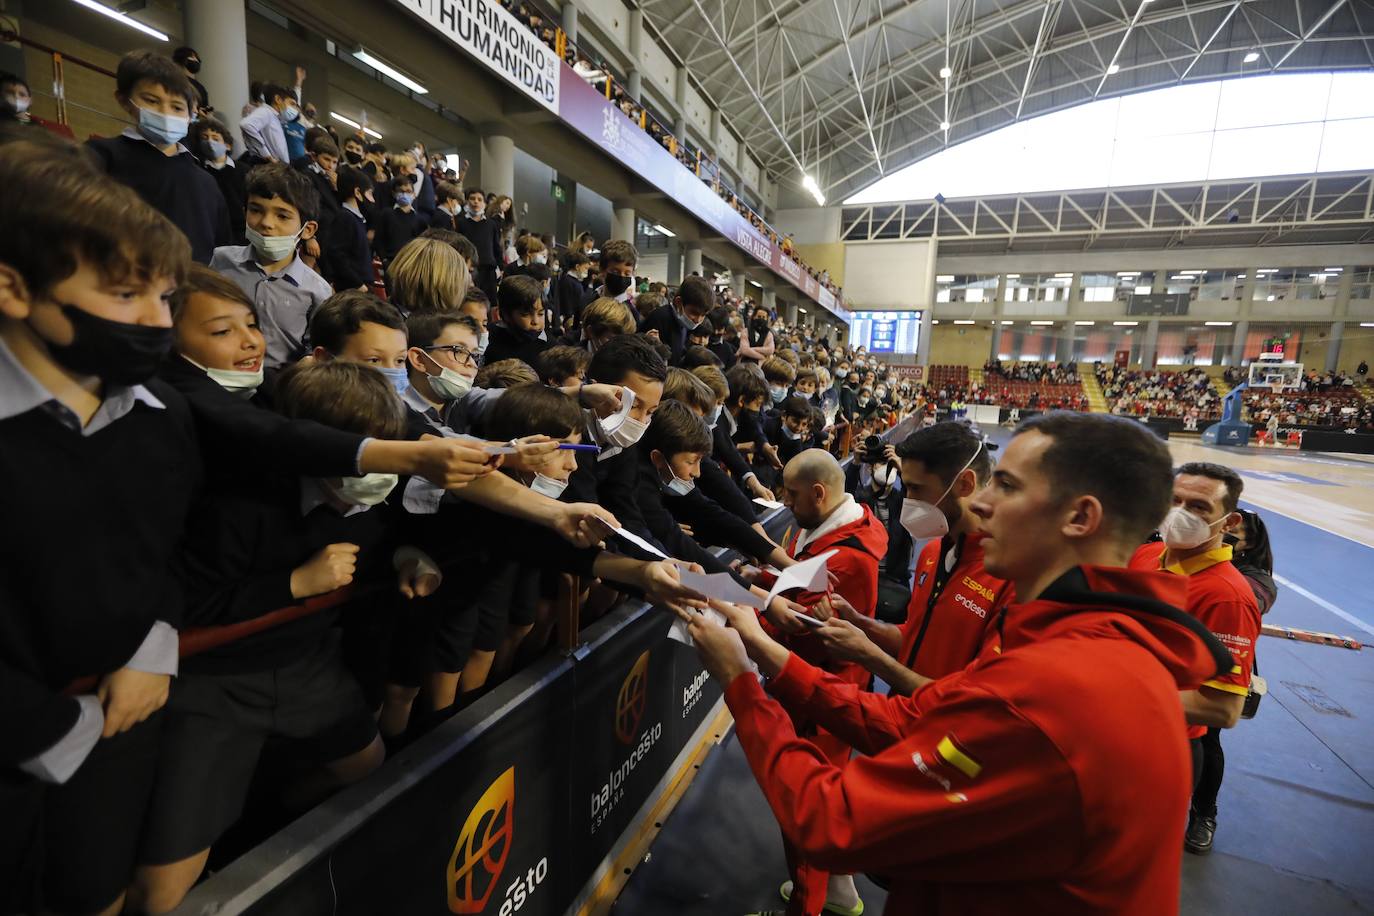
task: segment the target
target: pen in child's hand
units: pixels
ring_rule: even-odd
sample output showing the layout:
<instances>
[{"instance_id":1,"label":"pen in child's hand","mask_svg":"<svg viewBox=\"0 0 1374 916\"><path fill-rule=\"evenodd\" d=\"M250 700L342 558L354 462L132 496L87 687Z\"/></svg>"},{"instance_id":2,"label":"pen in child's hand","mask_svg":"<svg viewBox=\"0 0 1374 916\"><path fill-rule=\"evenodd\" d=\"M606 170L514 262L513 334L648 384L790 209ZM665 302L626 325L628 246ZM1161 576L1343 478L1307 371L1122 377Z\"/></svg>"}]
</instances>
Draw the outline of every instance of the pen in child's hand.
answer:
<instances>
[{"instance_id":1,"label":"pen in child's hand","mask_svg":"<svg viewBox=\"0 0 1374 916\"><path fill-rule=\"evenodd\" d=\"M600 452L600 447L593 444L581 444L563 443L558 445L557 450L566 450L583 451Z\"/></svg>"}]
</instances>

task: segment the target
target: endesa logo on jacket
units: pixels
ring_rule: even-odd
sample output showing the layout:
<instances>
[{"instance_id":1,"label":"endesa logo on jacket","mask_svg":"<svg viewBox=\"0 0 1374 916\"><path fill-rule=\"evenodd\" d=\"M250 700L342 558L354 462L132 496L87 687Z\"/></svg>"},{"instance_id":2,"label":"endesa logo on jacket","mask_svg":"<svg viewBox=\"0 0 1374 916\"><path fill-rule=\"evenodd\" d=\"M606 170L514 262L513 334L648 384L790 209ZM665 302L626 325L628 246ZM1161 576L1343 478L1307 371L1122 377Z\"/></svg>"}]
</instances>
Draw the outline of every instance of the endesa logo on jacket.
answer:
<instances>
[{"instance_id":1,"label":"endesa logo on jacket","mask_svg":"<svg viewBox=\"0 0 1374 916\"><path fill-rule=\"evenodd\" d=\"M623 682L619 691L616 704L615 733L618 740L623 744L630 744L634 742L645 709L647 694L649 650L640 655Z\"/></svg>"},{"instance_id":2,"label":"endesa logo on jacket","mask_svg":"<svg viewBox=\"0 0 1374 916\"><path fill-rule=\"evenodd\" d=\"M449 910L456 914L478 914L487 912L487 906L499 884L514 842L515 798L515 769L513 765L496 778L484 792L466 818L448 865L447 896ZM505 888L498 914L508 916L522 909L536 889L547 878L548 862L546 856L524 874L520 874Z\"/></svg>"}]
</instances>

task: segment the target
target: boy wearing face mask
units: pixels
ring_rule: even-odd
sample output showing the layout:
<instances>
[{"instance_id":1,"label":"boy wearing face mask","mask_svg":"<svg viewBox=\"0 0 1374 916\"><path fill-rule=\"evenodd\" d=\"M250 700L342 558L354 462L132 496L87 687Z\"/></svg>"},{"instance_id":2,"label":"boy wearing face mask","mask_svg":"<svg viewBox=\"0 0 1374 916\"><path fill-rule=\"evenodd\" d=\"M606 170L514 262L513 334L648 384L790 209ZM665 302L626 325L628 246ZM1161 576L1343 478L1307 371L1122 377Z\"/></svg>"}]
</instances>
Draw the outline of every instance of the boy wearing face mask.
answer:
<instances>
[{"instance_id":1,"label":"boy wearing face mask","mask_svg":"<svg viewBox=\"0 0 1374 916\"><path fill-rule=\"evenodd\" d=\"M762 363L763 376L769 387L769 398L763 412L765 417L777 417L780 406L786 398L796 376L796 371L790 363L780 357L771 357Z\"/></svg>"},{"instance_id":2,"label":"boy wearing face mask","mask_svg":"<svg viewBox=\"0 0 1374 916\"><path fill-rule=\"evenodd\" d=\"M915 567L915 580L905 624L899 626L848 613L845 608L818 633L833 654L862 665L891 685L894 694L909 694L922 685L962 669L976 657L1012 595L1010 584L988 573L983 564L982 533L969 506L992 473L992 460L980 436L963 424L944 422L912 434L896 447L904 493L900 523L921 548Z\"/></svg>"},{"instance_id":3,"label":"boy wearing face mask","mask_svg":"<svg viewBox=\"0 0 1374 916\"><path fill-rule=\"evenodd\" d=\"M504 258L501 239L501 226L498 220L486 218L486 196L480 188L470 187L464 191L466 206L458 218L458 231L470 240L478 251L477 267L474 273L474 283L492 300L496 300L498 272Z\"/></svg>"},{"instance_id":4,"label":"boy wearing face mask","mask_svg":"<svg viewBox=\"0 0 1374 916\"><path fill-rule=\"evenodd\" d=\"M580 327L583 308L594 298L585 285L592 260L579 249L572 252L565 261L564 268L557 281L557 298L560 313L566 318L571 316L574 335Z\"/></svg>"},{"instance_id":5,"label":"boy wearing face mask","mask_svg":"<svg viewBox=\"0 0 1374 916\"><path fill-rule=\"evenodd\" d=\"M375 205L374 186L371 178L359 168L345 166L338 169L338 193L341 209L337 227L335 249L331 252L335 284L339 290L368 290L373 282L374 274L368 224L366 213Z\"/></svg>"},{"instance_id":6,"label":"boy wearing face mask","mask_svg":"<svg viewBox=\"0 0 1374 916\"><path fill-rule=\"evenodd\" d=\"M772 357L775 351L775 345L768 311L761 306L752 310L751 319L746 329L747 333L741 336L738 352L739 359L758 363L762 363Z\"/></svg>"},{"instance_id":7,"label":"boy wearing face mask","mask_svg":"<svg viewBox=\"0 0 1374 916\"><path fill-rule=\"evenodd\" d=\"M7 526L0 555L0 631L0 682L3 692L0 797L0 912L116 913L132 871L136 840L152 783L165 699L177 662L182 601L169 573L182 527L201 482L199 447L185 400L152 375L173 344L168 299L191 263L183 233L126 187L109 181L72 148L16 140L0 152L0 257L0 466L15 484L0 499ZM93 677L78 693L63 690L76 679Z\"/></svg>"},{"instance_id":8,"label":"boy wearing face mask","mask_svg":"<svg viewBox=\"0 0 1374 916\"><path fill-rule=\"evenodd\" d=\"M116 137L89 140L87 144L111 177L133 188L144 200L168 217L190 240L193 260L207 264L215 248L233 242L228 210L218 185L199 165L181 140L187 136L195 93L181 69L168 58L138 50L122 57L116 72L115 100L135 123Z\"/></svg>"},{"instance_id":9,"label":"boy wearing face mask","mask_svg":"<svg viewBox=\"0 0 1374 916\"><path fill-rule=\"evenodd\" d=\"M776 414L767 418L764 422L765 434L776 449L780 461L785 464L812 444L810 427L812 410L809 404L801 396L791 395L782 401Z\"/></svg>"},{"instance_id":10,"label":"boy wearing face mask","mask_svg":"<svg viewBox=\"0 0 1374 916\"><path fill-rule=\"evenodd\" d=\"M1255 643L1262 625L1259 605L1247 580L1232 563L1232 547L1223 540L1226 531L1244 522L1237 508L1244 481L1233 469L1214 463L1195 462L1182 465L1175 472L1172 507L1159 528L1162 541L1141 546L1131 560L1130 568L1143 571L1160 570L1187 577L1187 610L1228 648L1235 662L1231 669L1181 694L1193 764L1193 782L1195 793L1204 768L1204 740L1209 728L1231 728L1239 721L1253 673ZM1215 822L1214 795L1204 810L1191 805L1184 849L1203 856L1211 851Z\"/></svg>"},{"instance_id":11,"label":"boy wearing face mask","mask_svg":"<svg viewBox=\"0 0 1374 916\"><path fill-rule=\"evenodd\" d=\"M436 423L442 423L442 415L450 402L460 400L472 389L477 370L476 348L480 331L475 321L467 316L454 313L416 313L407 319L409 385L402 397L410 407Z\"/></svg>"},{"instance_id":12,"label":"boy wearing face mask","mask_svg":"<svg viewBox=\"0 0 1374 916\"><path fill-rule=\"evenodd\" d=\"M277 368L304 355L307 316L334 292L326 281L300 259L297 249L300 240L314 237L319 196L305 175L280 163L254 168L247 177L246 233L249 245L216 248L210 266L237 284L255 304L267 342L267 367Z\"/></svg>"},{"instance_id":13,"label":"boy wearing face mask","mask_svg":"<svg viewBox=\"0 0 1374 916\"><path fill-rule=\"evenodd\" d=\"M212 845L240 813L263 746L269 740L282 741L316 769L286 791L292 802L303 806L363 777L381 764L384 753L372 712L344 662L337 629L340 612L326 609L188 658L173 689L133 903L161 913L175 905L199 876ZM199 626L231 625L328 593L392 565L391 516L381 507L397 483L395 474L337 478L294 477L260 478L218 490L199 505L187 530L184 551L189 622ZM337 361L294 365L280 377L275 391L282 413L366 436L394 439L405 432L405 415L386 380L363 365ZM397 586L429 594L441 580L433 561L412 551L396 556L397 565L408 558Z\"/></svg>"},{"instance_id":14,"label":"boy wearing face mask","mask_svg":"<svg viewBox=\"0 0 1374 916\"><path fill-rule=\"evenodd\" d=\"M670 363L677 366L687 345L688 332L699 325L714 306L714 293L709 282L700 277L691 276L684 279L670 307L661 308L646 316L639 324L639 332L644 333L655 331L661 341L669 346L672 354Z\"/></svg>"},{"instance_id":15,"label":"boy wearing face mask","mask_svg":"<svg viewBox=\"0 0 1374 916\"><path fill-rule=\"evenodd\" d=\"M245 206L246 194L244 174L229 155L229 130L212 116L206 116L193 123L190 130L190 147L198 157L206 172L214 179L224 198L228 213L234 243L239 244L245 240Z\"/></svg>"},{"instance_id":16,"label":"boy wearing face mask","mask_svg":"<svg viewBox=\"0 0 1374 916\"><path fill-rule=\"evenodd\" d=\"M604 280L603 286L597 290L597 295L622 301L633 310L636 293L634 281L634 272L638 259L637 250L631 242L625 240L613 239L606 242L600 253L600 265Z\"/></svg>"},{"instance_id":17,"label":"boy wearing face mask","mask_svg":"<svg viewBox=\"0 0 1374 916\"><path fill-rule=\"evenodd\" d=\"M293 90L277 84L263 85L263 98L265 103L253 109L240 123L240 130L244 143L245 151L239 163L245 167L268 163L288 164L291 160L284 128L285 123L296 120L299 115L299 107Z\"/></svg>"},{"instance_id":18,"label":"boy wearing face mask","mask_svg":"<svg viewBox=\"0 0 1374 916\"><path fill-rule=\"evenodd\" d=\"M428 229L428 220L414 207L415 199L413 177L403 173L390 181L392 207L377 212L373 245L374 249L385 265L395 257L402 247Z\"/></svg>"}]
</instances>

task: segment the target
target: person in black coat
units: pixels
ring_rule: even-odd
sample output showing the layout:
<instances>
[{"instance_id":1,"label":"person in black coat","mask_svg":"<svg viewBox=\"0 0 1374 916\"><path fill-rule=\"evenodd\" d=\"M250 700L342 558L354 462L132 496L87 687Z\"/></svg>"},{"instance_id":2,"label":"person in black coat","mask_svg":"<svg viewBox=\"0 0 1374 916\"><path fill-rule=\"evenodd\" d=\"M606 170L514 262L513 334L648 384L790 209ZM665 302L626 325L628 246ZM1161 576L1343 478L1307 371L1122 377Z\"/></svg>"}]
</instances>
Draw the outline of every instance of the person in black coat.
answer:
<instances>
[{"instance_id":1,"label":"person in black coat","mask_svg":"<svg viewBox=\"0 0 1374 916\"><path fill-rule=\"evenodd\" d=\"M474 282L488 297L489 301L496 301L498 272L503 262L504 253L502 249L500 223L486 217L486 201L484 192L478 188L469 188L464 193L467 205L457 221L459 231L473 243L478 253Z\"/></svg>"},{"instance_id":2,"label":"person in black coat","mask_svg":"<svg viewBox=\"0 0 1374 916\"><path fill-rule=\"evenodd\" d=\"M551 345L544 337L545 315L542 284L531 276L519 275L503 278L498 291L498 313L502 323L489 328L490 338L483 356L484 363L489 364L513 357L533 366L539 354Z\"/></svg>"},{"instance_id":3,"label":"person in black coat","mask_svg":"<svg viewBox=\"0 0 1374 916\"><path fill-rule=\"evenodd\" d=\"M566 322L567 318L572 318L572 330L576 331L580 326L582 310L593 297L586 285L586 278L591 266L591 259L581 251L574 251L566 258L556 286L556 297L559 312Z\"/></svg>"},{"instance_id":4,"label":"person in black coat","mask_svg":"<svg viewBox=\"0 0 1374 916\"><path fill-rule=\"evenodd\" d=\"M330 249L325 253L334 274L333 282L336 290L355 289L370 289L374 279L373 256L368 234L369 227L364 215L373 198L373 182L361 169L345 166L338 169L338 197L340 201L340 214Z\"/></svg>"},{"instance_id":5,"label":"person in black coat","mask_svg":"<svg viewBox=\"0 0 1374 916\"><path fill-rule=\"evenodd\" d=\"M245 171L237 166L229 153L230 135L228 129L216 119L207 117L195 122L192 126L188 141L194 155L198 157L202 166L215 181L225 199L234 245L246 244L245 224L246 190Z\"/></svg>"},{"instance_id":6,"label":"person in black coat","mask_svg":"<svg viewBox=\"0 0 1374 916\"><path fill-rule=\"evenodd\" d=\"M310 137L306 158L299 163L299 168L311 181L319 196L318 225L314 239L319 245L320 254L316 263L317 271L332 284L340 288L335 276L336 256L341 237L345 244L354 231L345 221L336 186L338 179L339 150L327 133Z\"/></svg>"},{"instance_id":7,"label":"person in black coat","mask_svg":"<svg viewBox=\"0 0 1374 916\"><path fill-rule=\"evenodd\" d=\"M377 212L373 248L385 264L394 258L401 248L428 228L427 220L414 206L413 179L407 175L401 175L391 181L390 186L392 206Z\"/></svg>"},{"instance_id":8,"label":"person in black coat","mask_svg":"<svg viewBox=\"0 0 1374 916\"><path fill-rule=\"evenodd\" d=\"M435 209L430 220L430 227L443 229L461 233L459 222L462 212L462 192L458 185L445 181L437 184L435 191Z\"/></svg>"}]
</instances>

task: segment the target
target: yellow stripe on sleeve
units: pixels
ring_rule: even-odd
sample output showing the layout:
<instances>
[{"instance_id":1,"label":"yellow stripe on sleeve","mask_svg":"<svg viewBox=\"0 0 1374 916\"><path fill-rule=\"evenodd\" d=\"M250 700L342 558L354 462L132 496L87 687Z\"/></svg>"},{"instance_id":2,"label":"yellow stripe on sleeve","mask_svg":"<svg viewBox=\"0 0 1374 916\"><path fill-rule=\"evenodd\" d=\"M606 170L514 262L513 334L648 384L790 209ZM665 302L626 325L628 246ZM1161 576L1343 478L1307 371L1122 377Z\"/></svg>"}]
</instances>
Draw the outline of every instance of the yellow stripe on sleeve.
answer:
<instances>
[{"instance_id":1,"label":"yellow stripe on sleeve","mask_svg":"<svg viewBox=\"0 0 1374 916\"><path fill-rule=\"evenodd\" d=\"M981 771L981 765L957 747L950 736L946 735L937 745L936 752L944 761L962 772L971 779L976 778Z\"/></svg>"}]
</instances>

